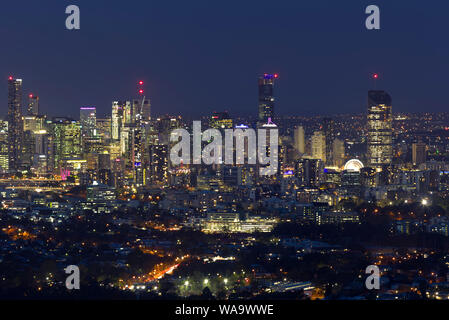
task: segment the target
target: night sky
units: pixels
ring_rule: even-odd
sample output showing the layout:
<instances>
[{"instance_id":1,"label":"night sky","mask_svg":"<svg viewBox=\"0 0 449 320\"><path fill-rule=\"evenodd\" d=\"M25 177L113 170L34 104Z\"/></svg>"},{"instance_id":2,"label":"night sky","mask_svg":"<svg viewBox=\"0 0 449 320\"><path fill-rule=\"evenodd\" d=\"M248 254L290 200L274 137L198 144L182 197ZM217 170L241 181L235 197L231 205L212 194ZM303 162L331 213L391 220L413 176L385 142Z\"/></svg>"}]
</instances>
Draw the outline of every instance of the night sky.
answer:
<instances>
[{"instance_id":1,"label":"night sky","mask_svg":"<svg viewBox=\"0 0 449 320\"><path fill-rule=\"evenodd\" d=\"M41 112L53 115L68 115L78 118L80 105L96 106L98 115L110 115L111 100L135 98L137 79L145 80L147 94L152 100L153 114L207 115L216 110L227 110L233 115L257 115L257 76L265 72L279 73L280 77L276 87L277 102L276 113L286 115L360 113L366 110L366 91L374 86L369 75L377 71L381 77L376 88L388 90L393 100L393 110L397 112L448 111L449 97L449 0L420 1L412 0L366 1L344 0L270 0L199 0L143 1L64 0L22 1L1 1L0 8L0 69L1 115L5 118L7 111L7 78L10 74L24 80L24 95L32 92L41 96ZM381 31L370 31L365 28L365 7L370 4L379 5L381 12ZM65 30L65 7L71 4L79 5L81 12L81 31Z\"/></svg>"}]
</instances>

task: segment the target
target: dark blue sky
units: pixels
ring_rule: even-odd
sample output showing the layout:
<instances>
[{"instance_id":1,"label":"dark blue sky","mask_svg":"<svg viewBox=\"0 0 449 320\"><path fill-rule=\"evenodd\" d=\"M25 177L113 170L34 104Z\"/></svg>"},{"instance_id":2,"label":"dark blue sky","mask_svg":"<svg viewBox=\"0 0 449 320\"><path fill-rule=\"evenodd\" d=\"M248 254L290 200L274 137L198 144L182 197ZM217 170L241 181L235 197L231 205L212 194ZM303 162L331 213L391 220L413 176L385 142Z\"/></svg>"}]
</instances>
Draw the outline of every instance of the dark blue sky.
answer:
<instances>
[{"instance_id":1,"label":"dark blue sky","mask_svg":"<svg viewBox=\"0 0 449 320\"><path fill-rule=\"evenodd\" d=\"M172 113L193 116L210 114L213 110L228 110L234 115L257 114L257 75L264 72L277 72L281 76L275 91L278 97L276 113L297 115L364 112L366 107L366 91L373 86L369 74L376 71L382 76L377 88L386 89L393 97L393 111L447 111L449 99L449 2L445 0L422 1L410 0L379 1L333 0L229 0L151 1L62 0L24 1L17 0L0 3L0 73L4 80L0 85L2 94L1 115L7 115L7 76L11 74L24 80L24 91L40 94L42 111L54 115L78 116L80 105L95 105L99 114L110 114L111 100L133 98L138 78L146 81L146 91L152 100L153 114ZM378 4L381 10L381 31L365 30L365 7L370 4ZM65 30L65 7L70 4L78 4L81 11L81 31Z\"/></svg>"}]
</instances>

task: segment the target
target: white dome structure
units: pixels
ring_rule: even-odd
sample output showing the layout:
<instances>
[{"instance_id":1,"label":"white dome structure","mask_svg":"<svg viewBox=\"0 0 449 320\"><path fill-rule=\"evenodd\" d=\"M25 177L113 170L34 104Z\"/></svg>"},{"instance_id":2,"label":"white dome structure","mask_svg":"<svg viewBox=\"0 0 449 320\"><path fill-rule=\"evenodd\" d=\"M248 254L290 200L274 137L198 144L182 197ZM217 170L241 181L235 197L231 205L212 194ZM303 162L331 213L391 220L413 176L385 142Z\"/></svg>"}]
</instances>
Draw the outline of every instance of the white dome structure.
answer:
<instances>
[{"instance_id":1,"label":"white dome structure","mask_svg":"<svg viewBox=\"0 0 449 320\"><path fill-rule=\"evenodd\" d=\"M360 160L356 159L352 159L345 163L344 170L352 171L356 171L359 172L364 166L362 162Z\"/></svg>"}]
</instances>

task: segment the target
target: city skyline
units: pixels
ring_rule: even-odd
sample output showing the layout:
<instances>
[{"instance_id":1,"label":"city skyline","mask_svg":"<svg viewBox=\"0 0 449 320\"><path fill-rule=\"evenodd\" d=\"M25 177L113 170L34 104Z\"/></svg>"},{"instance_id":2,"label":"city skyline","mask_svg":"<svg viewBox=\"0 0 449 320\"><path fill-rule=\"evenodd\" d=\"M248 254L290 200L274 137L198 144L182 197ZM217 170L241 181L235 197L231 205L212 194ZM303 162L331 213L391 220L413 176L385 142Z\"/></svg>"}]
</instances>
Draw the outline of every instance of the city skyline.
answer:
<instances>
[{"instance_id":1,"label":"city skyline","mask_svg":"<svg viewBox=\"0 0 449 320\"><path fill-rule=\"evenodd\" d=\"M298 302L320 300L449 300L449 119L446 76L449 72L449 46L443 35L449 3L439 0L426 8L417 0L409 0L406 5L385 0L340 3L332 0L305 2L291 0L160 2L76 1L46 0L48 7L34 1L5 3L0 12L0 38L5 45L0 57L0 143L0 300L143 300L175 318L194 315L211 318L227 315L268 315L284 319L287 304L278 301Z\"/></svg>"},{"instance_id":2,"label":"city skyline","mask_svg":"<svg viewBox=\"0 0 449 320\"><path fill-rule=\"evenodd\" d=\"M383 29L371 33L363 28L365 6L321 1L311 4L283 1L272 13L273 19L263 19L272 8L269 2L263 1L254 6L250 2L240 6L238 12L231 9L237 4L215 5L217 10L206 13L199 2L189 9L185 4L177 3L184 15L170 16L169 8L164 4L138 4L121 13L119 4L111 3L105 6L80 0L83 26L79 32L70 32L64 29L64 3L55 2L45 13L38 4L31 3L24 8L8 2L0 14L4 25L4 35L10 46L10 51L0 53L0 59L8 62L0 67L0 75L6 78L9 74L26 79L23 90L40 95L42 111L52 114L64 108L71 116L76 115L75 106L96 105L99 114L106 114L111 100L118 100L133 91L135 79L143 79L147 84L147 91L153 102L155 112L163 110L174 115L186 110L197 115L203 110L227 110L232 113L252 114L257 88L254 76L267 71L279 74L278 88L280 98L276 104L278 115L288 115L300 110L301 114L325 114L337 109L349 114L364 109L364 92L374 88L369 74L379 73L378 89L388 89L395 98L395 109L399 112L418 112L424 104L427 110L438 112L446 109L445 80L449 67L444 57L449 48L441 39L444 18L438 19L447 9L448 3L438 2L438 10L422 7L418 1L412 1L405 6L380 0L383 11ZM31 56L12 55L8 52L20 50L22 40L35 50ZM41 24L42 19L48 21L43 38L38 36L32 26ZM222 88L233 88L232 94L220 95ZM419 23L407 23L416 17L418 11L425 13L419 16ZM141 46L140 50L128 49L137 43ZM1 104L0 111L4 114L7 106ZM208 21L208 29L199 26ZM387 50L375 50L380 44ZM335 17L330 17L326 12L335 12ZM261 47L265 39L268 50ZM105 16L114 18L112 25ZM401 36L401 43L394 40ZM260 34L256 30L268 30ZM430 13L437 17L430 19Z\"/></svg>"}]
</instances>

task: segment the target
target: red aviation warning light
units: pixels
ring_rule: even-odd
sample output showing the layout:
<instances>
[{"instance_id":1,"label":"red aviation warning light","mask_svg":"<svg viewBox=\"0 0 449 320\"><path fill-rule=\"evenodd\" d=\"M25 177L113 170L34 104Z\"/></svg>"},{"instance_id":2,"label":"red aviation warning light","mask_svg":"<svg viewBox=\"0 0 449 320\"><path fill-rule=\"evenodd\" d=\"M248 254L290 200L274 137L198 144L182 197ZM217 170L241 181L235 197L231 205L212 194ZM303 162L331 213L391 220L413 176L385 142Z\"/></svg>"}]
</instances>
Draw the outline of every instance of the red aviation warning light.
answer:
<instances>
[{"instance_id":1,"label":"red aviation warning light","mask_svg":"<svg viewBox=\"0 0 449 320\"><path fill-rule=\"evenodd\" d=\"M377 73L373 73L372 76L374 87L375 90L377 90L377 83L379 78L379 74Z\"/></svg>"},{"instance_id":2,"label":"red aviation warning light","mask_svg":"<svg viewBox=\"0 0 449 320\"><path fill-rule=\"evenodd\" d=\"M8 78L9 80L13 80L13 76L9 76Z\"/></svg>"},{"instance_id":3,"label":"red aviation warning light","mask_svg":"<svg viewBox=\"0 0 449 320\"><path fill-rule=\"evenodd\" d=\"M33 94L31 94L33 93L29 94L29 98L33 98Z\"/></svg>"},{"instance_id":4,"label":"red aviation warning light","mask_svg":"<svg viewBox=\"0 0 449 320\"><path fill-rule=\"evenodd\" d=\"M274 78L278 78L280 76L277 74L278 73L274 74Z\"/></svg>"},{"instance_id":5,"label":"red aviation warning light","mask_svg":"<svg viewBox=\"0 0 449 320\"><path fill-rule=\"evenodd\" d=\"M139 88L138 93L141 95L145 94L144 93L143 87L144 83L141 79L139 82L138 80L138 90Z\"/></svg>"}]
</instances>

